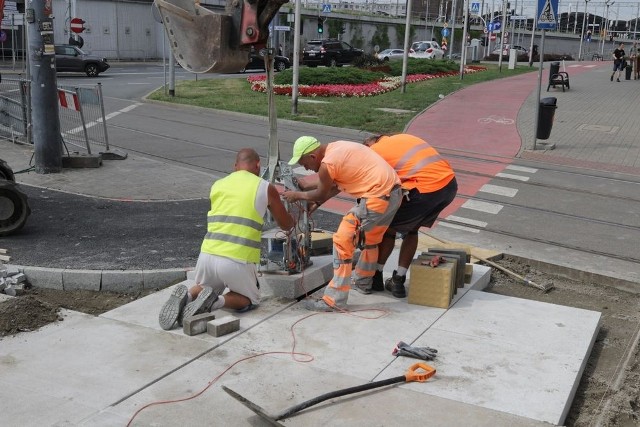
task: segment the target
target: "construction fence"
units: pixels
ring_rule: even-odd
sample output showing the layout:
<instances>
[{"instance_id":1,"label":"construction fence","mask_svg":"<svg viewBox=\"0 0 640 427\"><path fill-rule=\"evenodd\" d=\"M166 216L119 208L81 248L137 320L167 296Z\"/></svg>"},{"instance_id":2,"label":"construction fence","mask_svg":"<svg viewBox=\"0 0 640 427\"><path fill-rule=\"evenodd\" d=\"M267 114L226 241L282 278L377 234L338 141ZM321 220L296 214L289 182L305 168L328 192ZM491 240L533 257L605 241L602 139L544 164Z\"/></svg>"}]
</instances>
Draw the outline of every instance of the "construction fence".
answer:
<instances>
[{"instance_id":1,"label":"construction fence","mask_svg":"<svg viewBox=\"0 0 640 427\"><path fill-rule=\"evenodd\" d=\"M57 89L61 139L65 152L84 152L88 154L111 153L109 143L101 84L97 83L94 87L80 87L59 85ZM33 143L31 132L30 84L29 80L1 78L0 87L0 137L9 139L15 142L29 144Z\"/></svg>"}]
</instances>

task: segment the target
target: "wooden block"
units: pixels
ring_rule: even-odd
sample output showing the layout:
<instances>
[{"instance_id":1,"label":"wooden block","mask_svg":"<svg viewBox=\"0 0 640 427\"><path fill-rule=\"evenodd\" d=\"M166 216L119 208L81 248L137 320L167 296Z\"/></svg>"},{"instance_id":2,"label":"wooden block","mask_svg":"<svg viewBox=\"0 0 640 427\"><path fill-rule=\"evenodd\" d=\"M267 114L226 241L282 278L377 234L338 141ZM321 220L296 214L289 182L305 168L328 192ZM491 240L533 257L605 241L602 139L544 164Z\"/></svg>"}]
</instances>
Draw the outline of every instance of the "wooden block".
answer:
<instances>
[{"instance_id":1,"label":"wooden block","mask_svg":"<svg viewBox=\"0 0 640 427\"><path fill-rule=\"evenodd\" d=\"M423 252L416 258L423 261L427 260L431 260L434 256L439 256L445 259L445 262L454 264L453 272L453 278L452 297L457 294L457 287L463 287L464 285L462 276L458 277L459 273L460 274L458 265L459 261L459 257L441 253L435 252Z\"/></svg>"},{"instance_id":2,"label":"wooden block","mask_svg":"<svg viewBox=\"0 0 640 427\"><path fill-rule=\"evenodd\" d=\"M428 251L438 254L442 254L447 260L447 257L454 257L458 260L457 267L455 282L458 289L464 287L464 266L470 259L470 255L466 253L466 251L462 249L443 249L433 248Z\"/></svg>"},{"instance_id":3,"label":"wooden block","mask_svg":"<svg viewBox=\"0 0 640 427\"><path fill-rule=\"evenodd\" d=\"M465 283L471 283L471 280L473 272L473 264L466 264L465 267L465 272L464 279Z\"/></svg>"},{"instance_id":4,"label":"wooden block","mask_svg":"<svg viewBox=\"0 0 640 427\"><path fill-rule=\"evenodd\" d=\"M444 263L434 268L430 266L420 264L422 260L415 260L410 267L410 282L408 298L408 303L413 304L444 308L448 308L451 302L453 293L455 268L454 263Z\"/></svg>"}]
</instances>

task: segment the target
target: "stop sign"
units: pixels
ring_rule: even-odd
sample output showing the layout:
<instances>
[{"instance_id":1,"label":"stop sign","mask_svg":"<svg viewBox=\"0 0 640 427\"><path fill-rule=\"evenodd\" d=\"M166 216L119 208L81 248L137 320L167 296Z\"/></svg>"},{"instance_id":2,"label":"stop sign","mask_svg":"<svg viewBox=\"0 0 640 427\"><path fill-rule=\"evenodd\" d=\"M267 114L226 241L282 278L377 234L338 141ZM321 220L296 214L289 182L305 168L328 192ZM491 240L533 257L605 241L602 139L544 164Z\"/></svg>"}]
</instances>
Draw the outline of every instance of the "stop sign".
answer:
<instances>
[{"instance_id":1,"label":"stop sign","mask_svg":"<svg viewBox=\"0 0 640 427\"><path fill-rule=\"evenodd\" d=\"M85 30L84 25L85 21L80 18L72 18L70 22L70 30L75 33L81 33Z\"/></svg>"}]
</instances>

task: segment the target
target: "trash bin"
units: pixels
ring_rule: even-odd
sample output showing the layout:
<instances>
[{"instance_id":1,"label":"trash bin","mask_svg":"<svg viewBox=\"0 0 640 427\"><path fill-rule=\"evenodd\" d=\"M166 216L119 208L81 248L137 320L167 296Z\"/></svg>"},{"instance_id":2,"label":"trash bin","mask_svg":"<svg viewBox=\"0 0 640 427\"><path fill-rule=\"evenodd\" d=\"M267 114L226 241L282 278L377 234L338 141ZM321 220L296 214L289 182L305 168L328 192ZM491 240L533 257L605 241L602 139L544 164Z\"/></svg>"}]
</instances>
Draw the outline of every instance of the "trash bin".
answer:
<instances>
[{"instance_id":1,"label":"trash bin","mask_svg":"<svg viewBox=\"0 0 640 427\"><path fill-rule=\"evenodd\" d=\"M631 65L627 65L625 68L625 80L629 80L631 79L632 71L632 67Z\"/></svg>"},{"instance_id":2,"label":"trash bin","mask_svg":"<svg viewBox=\"0 0 640 427\"><path fill-rule=\"evenodd\" d=\"M538 116L536 136L537 139L545 140L549 138L553 123L556 107L557 109L557 98L553 97L548 97L540 100L539 112Z\"/></svg>"}]
</instances>

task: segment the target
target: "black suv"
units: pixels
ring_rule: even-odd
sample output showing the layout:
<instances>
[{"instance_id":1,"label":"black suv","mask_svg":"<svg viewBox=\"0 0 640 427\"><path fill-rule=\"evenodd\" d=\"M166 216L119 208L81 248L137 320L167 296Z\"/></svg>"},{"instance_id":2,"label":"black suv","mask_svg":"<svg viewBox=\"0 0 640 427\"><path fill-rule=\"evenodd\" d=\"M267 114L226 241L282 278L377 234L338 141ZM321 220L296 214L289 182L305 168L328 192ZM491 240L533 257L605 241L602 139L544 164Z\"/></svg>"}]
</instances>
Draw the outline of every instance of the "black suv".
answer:
<instances>
[{"instance_id":1,"label":"black suv","mask_svg":"<svg viewBox=\"0 0 640 427\"><path fill-rule=\"evenodd\" d=\"M302 64L312 67L320 65L331 66L335 66L339 67L346 64L350 64L354 59L363 55L363 50L355 48L344 42L333 39L325 40L312 40L308 42L303 50L303 55Z\"/></svg>"}]
</instances>

